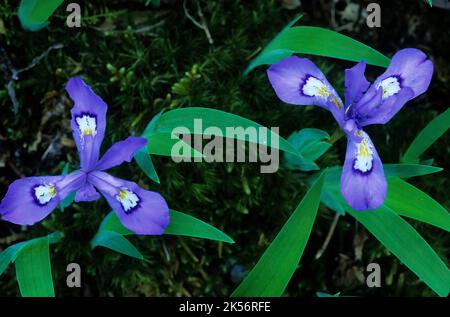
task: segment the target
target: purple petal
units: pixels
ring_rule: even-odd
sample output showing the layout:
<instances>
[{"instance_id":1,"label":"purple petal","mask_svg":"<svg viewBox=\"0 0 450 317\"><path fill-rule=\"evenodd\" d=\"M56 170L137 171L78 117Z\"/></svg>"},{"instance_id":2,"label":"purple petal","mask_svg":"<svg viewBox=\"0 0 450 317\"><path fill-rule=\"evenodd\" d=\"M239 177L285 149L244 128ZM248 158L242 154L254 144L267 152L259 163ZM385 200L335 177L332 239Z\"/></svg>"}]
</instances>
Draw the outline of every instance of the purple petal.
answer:
<instances>
[{"instance_id":1,"label":"purple petal","mask_svg":"<svg viewBox=\"0 0 450 317\"><path fill-rule=\"evenodd\" d=\"M386 196L387 186L382 164L377 152L369 136L361 130L358 131L359 141L356 141L355 138L348 137L346 156L341 179L341 192L349 206L356 210L360 210L375 209L381 206L384 202Z\"/></svg>"},{"instance_id":2,"label":"purple petal","mask_svg":"<svg viewBox=\"0 0 450 317\"><path fill-rule=\"evenodd\" d=\"M278 97L283 101L290 104L301 105L314 105L322 107L330 111L339 123L343 123L344 114L344 110L342 102L340 98L334 89L317 66L308 59L294 56L284 59L270 66L267 71L269 80Z\"/></svg>"},{"instance_id":3,"label":"purple petal","mask_svg":"<svg viewBox=\"0 0 450 317\"><path fill-rule=\"evenodd\" d=\"M76 172L63 176L52 176L30 177L17 180L10 185L7 192L0 205L0 213L3 219L10 222L21 225L32 225L48 216L68 194L78 189L86 179L85 174L81 172Z\"/></svg>"},{"instance_id":4,"label":"purple petal","mask_svg":"<svg viewBox=\"0 0 450 317\"><path fill-rule=\"evenodd\" d=\"M347 107L356 103L360 100L364 92L366 92L370 85L369 81L365 77L364 73L365 73L366 64L363 60L353 67L345 70L345 103L346 107Z\"/></svg>"},{"instance_id":5,"label":"purple petal","mask_svg":"<svg viewBox=\"0 0 450 317\"><path fill-rule=\"evenodd\" d=\"M100 195L92 185L88 182L87 182L76 192L75 199L74 197L75 202L89 202L98 200L101 196Z\"/></svg>"},{"instance_id":6,"label":"purple petal","mask_svg":"<svg viewBox=\"0 0 450 317\"><path fill-rule=\"evenodd\" d=\"M97 164L95 168L97 170L105 170L118 165L122 164L124 161L131 162L133 157L134 153L147 144L147 139L140 137L135 137L131 136L124 140L116 143L109 148Z\"/></svg>"},{"instance_id":7,"label":"purple petal","mask_svg":"<svg viewBox=\"0 0 450 317\"><path fill-rule=\"evenodd\" d=\"M388 69L375 81L366 94L375 95L376 91L381 90L382 94L381 102L378 104L373 103L369 106L362 107L360 104L364 98L355 106L355 114L362 118L358 121L361 126L372 124L383 124L387 122L402 108L405 103L423 93L427 90L431 80L433 72L433 64L421 50L408 48L398 51L393 57Z\"/></svg>"},{"instance_id":8,"label":"purple petal","mask_svg":"<svg viewBox=\"0 0 450 317\"><path fill-rule=\"evenodd\" d=\"M94 167L98 159L100 147L105 134L107 106L103 100L90 89L80 78L76 77L69 80L66 89L70 96L74 102L74 106L71 111L72 115L71 125L73 132L73 136L79 152L82 170L88 172Z\"/></svg>"},{"instance_id":9,"label":"purple petal","mask_svg":"<svg viewBox=\"0 0 450 317\"><path fill-rule=\"evenodd\" d=\"M105 197L109 204L117 214L120 220L125 227L137 234L150 235L162 235L169 222L169 209L165 200L160 194L142 189L135 183L116 178L104 172L98 171L94 171L89 174L88 181L96 187Z\"/></svg>"}]
</instances>

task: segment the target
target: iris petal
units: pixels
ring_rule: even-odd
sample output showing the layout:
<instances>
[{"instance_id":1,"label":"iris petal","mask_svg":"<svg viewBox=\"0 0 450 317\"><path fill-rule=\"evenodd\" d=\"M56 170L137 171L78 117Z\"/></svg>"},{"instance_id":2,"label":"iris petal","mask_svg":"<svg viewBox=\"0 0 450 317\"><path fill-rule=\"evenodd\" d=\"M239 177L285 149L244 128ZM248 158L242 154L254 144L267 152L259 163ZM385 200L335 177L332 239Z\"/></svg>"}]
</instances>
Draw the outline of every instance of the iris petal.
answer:
<instances>
[{"instance_id":1,"label":"iris petal","mask_svg":"<svg viewBox=\"0 0 450 317\"><path fill-rule=\"evenodd\" d=\"M386 196L387 186L382 163L378 154L369 136L364 132L360 130L357 133L359 137L348 137L346 156L341 178L341 192L349 206L356 210L376 209L383 204Z\"/></svg>"},{"instance_id":2,"label":"iris petal","mask_svg":"<svg viewBox=\"0 0 450 317\"><path fill-rule=\"evenodd\" d=\"M379 77L369 89L365 95L373 96L379 91L381 91L381 100L377 103L366 104L368 97L364 96L354 107L355 116L359 117L358 122L360 126L365 126L371 124L385 124L402 108L405 103L425 92L430 84L433 72L433 64L421 50L408 48L398 51L393 57L388 69Z\"/></svg>"},{"instance_id":3,"label":"iris petal","mask_svg":"<svg viewBox=\"0 0 450 317\"><path fill-rule=\"evenodd\" d=\"M87 172L91 170L97 162L102 141L104 137L106 126L106 119L107 105L100 97L93 92L89 86L84 83L85 82L77 77L69 80L66 89L70 96L74 102L74 106L71 111L72 116L71 125L73 132L73 136L79 152L81 167L83 171Z\"/></svg>"},{"instance_id":4,"label":"iris petal","mask_svg":"<svg viewBox=\"0 0 450 317\"><path fill-rule=\"evenodd\" d=\"M133 137L133 136L121 141L117 142L109 148L97 164L95 170L105 170L118 165L122 164L124 161L131 162L133 157L134 153L147 144L147 139L140 137Z\"/></svg>"},{"instance_id":5,"label":"iris petal","mask_svg":"<svg viewBox=\"0 0 450 317\"><path fill-rule=\"evenodd\" d=\"M137 184L114 177L104 172L98 171L94 171L89 174L88 181L96 187L104 196L124 226L137 234L150 235L162 235L169 222L169 209L165 200L160 194L140 188Z\"/></svg>"},{"instance_id":6,"label":"iris petal","mask_svg":"<svg viewBox=\"0 0 450 317\"><path fill-rule=\"evenodd\" d=\"M85 174L81 172L76 172L63 176L42 176L25 178L14 181L9 187L7 192L0 205L0 213L3 219L10 222L21 225L32 225L48 216L68 194L79 189L85 181Z\"/></svg>"},{"instance_id":7,"label":"iris petal","mask_svg":"<svg viewBox=\"0 0 450 317\"><path fill-rule=\"evenodd\" d=\"M341 100L336 91L327 80L325 76L315 64L308 59L293 56L284 59L270 66L267 71L269 80L278 97L283 101L290 104L301 105L314 105L322 107L332 112L333 115L340 125L344 119L344 108Z\"/></svg>"},{"instance_id":8,"label":"iris petal","mask_svg":"<svg viewBox=\"0 0 450 317\"><path fill-rule=\"evenodd\" d=\"M370 83L365 77L364 73L365 73L366 64L363 60L353 67L345 70L345 100L346 108L358 102L369 87Z\"/></svg>"}]
</instances>

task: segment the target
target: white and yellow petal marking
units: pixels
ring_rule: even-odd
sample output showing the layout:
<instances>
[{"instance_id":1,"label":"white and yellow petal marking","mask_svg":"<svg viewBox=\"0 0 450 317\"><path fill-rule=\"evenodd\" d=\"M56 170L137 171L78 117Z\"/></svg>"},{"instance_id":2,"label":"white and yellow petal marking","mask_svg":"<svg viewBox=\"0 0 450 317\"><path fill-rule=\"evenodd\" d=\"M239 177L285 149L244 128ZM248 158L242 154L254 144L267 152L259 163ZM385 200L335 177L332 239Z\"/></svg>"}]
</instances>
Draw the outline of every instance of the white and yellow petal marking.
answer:
<instances>
[{"instance_id":1,"label":"white and yellow petal marking","mask_svg":"<svg viewBox=\"0 0 450 317\"><path fill-rule=\"evenodd\" d=\"M358 136L362 136L361 142L357 144L355 156L354 166L353 164L354 169L364 173L368 172L372 170L374 149L372 144L368 137L359 131L357 133Z\"/></svg>"},{"instance_id":2,"label":"white and yellow petal marking","mask_svg":"<svg viewBox=\"0 0 450 317\"><path fill-rule=\"evenodd\" d=\"M301 88L301 91L304 95L312 97L319 97L325 99L327 99L330 95L331 94L326 84L325 84L320 80L312 76L309 76L305 81L305 82Z\"/></svg>"},{"instance_id":3,"label":"white and yellow petal marking","mask_svg":"<svg viewBox=\"0 0 450 317\"><path fill-rule=\"evenodd\" d=\"M401 90L401 86L399 78L396 76L391 76L381 81L376 87L377 89L381 87L382 89L382 98L383 100L391 96L396 94Z\"/></svg>"},{"instance_id":4,"label":"white and yellow petal marking","mask_svg":"<svg viewBox=\"0 0 450 317\"><path fill-rule=\"evenodd\" d=\"M76 123L79 129L80 133L82 137L89 135L90 135L94 137L97 133L97 121L95 116L90 114L82 114L81 116L77 116L76 119Z\"/></svg>"},{"instance_id":5,"label":"white and yellow petal marking","mask_svg":"<svg viewBox=\"0 0 450 317\"><path fill-rule=\"evenodd\" d=\"M34 187L33 195L36 202L41 205L45 205L49 203L57 194L57 192L56 187L52 184L42 184L44 185L39 185Z\"/></svg>"},{"instance_id":6,"label":"white and yellow petal marking","mask_svg":"<svg viewBox=\"0 0 450 317\"><path fill-rule=\"evenodd\" d=\"M118 195L117 194L115 198L121 203L123 209L124 209L125 213L130 213L139 205L140 199L135 193L126 188L121 188Z\"/></svg>"}]
</instances>

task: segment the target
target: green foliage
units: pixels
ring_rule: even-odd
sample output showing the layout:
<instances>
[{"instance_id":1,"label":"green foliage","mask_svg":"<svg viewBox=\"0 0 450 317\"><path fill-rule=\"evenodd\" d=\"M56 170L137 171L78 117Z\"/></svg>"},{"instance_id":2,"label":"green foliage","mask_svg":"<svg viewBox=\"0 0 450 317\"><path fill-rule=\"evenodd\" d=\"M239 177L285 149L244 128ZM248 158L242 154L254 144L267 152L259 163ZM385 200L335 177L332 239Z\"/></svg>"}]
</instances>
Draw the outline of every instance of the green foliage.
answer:
<instances>
[{"instance_id":1,"label":"green foliage","mask_svg":"<svg viewBox=\"0 0 450 317\"><path fill-rule=\"evenodd\" d=\"M298 153L297 157L289 153L286 153L285 158L286 167L289 169L297 169L303 171L319 170L320 169L314 161L324 154L333 145L329 142L325 142L330 139L330 137L327 132L318 129L306 128L294 133L289 136L288 140Z\"/></svg>"},{"instance_id":2,"label":"green foliage","mask_svg":"<svg viewBox=\"0 0 450 317\"><path fill-rule=\"evenodd\" d=\"M361 212L352 210L348 207L347 212L355 218L367 228L385 247L403 262L407 266L424 282L440 296L444 297L448 296L450 289L450 271L446 265L429 245L417 232L414 228L387 206L383 206L374 211L365 211Z\"/></svg>"},{"instance_id":3,"label":"green foliage","mask_svg":"<svg viewBox=\"0 0 450 317\"><path fill-rule=\"evenodd\" d=\"M297 17L274 38L254 60L250 63L245 72L246 74L256 67L262 65L275 63L284 58L296 53L309 54L336 58L358 62L363 59L369 64L384 67L388 66L390 59L372 48L345 35L323 28L307 26L302 26L292 27L301 17Z\"/></svg>"},{"instance_id":4,"label":"green foliage","mask_svg":"<svg viewBox=\"0 0 450 317\"><path fill-rule=\"evenodd\" d=\"M19 285L20 292L23 297L54 297L54 291L49 250L49 244L58 242L60 239L60 233L55 233L50 235L22 242L12 245L0 253L0 275L4 272L6 268L10 263L15 262L17 280Z\"/></svg>"},{"instance_id":5,"label":"green foliage","mask_svg":"<svg viewBox=\"0 0 450 317\"><path fill-rule=\"evenodd\" d=\"M21 0L20 5L18 11L18 15L21 23L24 29L33 31L37 31L43 28L49 24L47 20L60 5L62 4L63 0Z\"/></svg>"},{"instance_id":6,"label":"green foliage","mask_svg":"<svg viewBox=\"0 0 450 317\"><path fill-rule=\"evenodd\" d=\"M406 163L418 163L421 155L438 139L450 128L450 107L446 111L435 118L419 133L410 145L401 160Z\"/></svg>"},{"instance_id":7,"label":"green foliage","mask_svg":"<svg viewBox=\"0 0 450 317\"><path fill-rule=\"evenodd\" d=\"M268 297L281 296L298 265L309 238L315 220L326 173L325 170L304 197L294 212L252 270L244 280L233 293L232 296L241 297Z\"/></svg>"}]
</instances>

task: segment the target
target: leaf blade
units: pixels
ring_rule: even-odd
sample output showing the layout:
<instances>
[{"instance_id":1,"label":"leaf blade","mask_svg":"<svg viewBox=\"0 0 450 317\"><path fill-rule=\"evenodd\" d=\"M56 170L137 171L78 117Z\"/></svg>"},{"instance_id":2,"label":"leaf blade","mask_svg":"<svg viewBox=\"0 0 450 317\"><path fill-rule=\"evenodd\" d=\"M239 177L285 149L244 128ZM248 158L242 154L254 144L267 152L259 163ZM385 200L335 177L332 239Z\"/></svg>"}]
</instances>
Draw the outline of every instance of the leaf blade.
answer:
<instances>
[{"instance_id":1,"label":"leaf blade","mask_svg":"<svg viewBox=\"0 0 450 317\"><path fill-rule=\"evenodd\" d=\"M409 146L402 158L401 161L405 163L415 163L419 162L419 159L422 154L439 138L450 128L450 107L447 110L438 116L428 123L426 127L419 132L419 133Z\"/></svg>"},{"instance_id":2,"label":"leaf blade","mask_svg":"<svg viewBox=\"0 0 450 317\"><path fill-rule=\"evenodd\" d=\"M347 208L348 213L350 214L368 229L380 242L434 291L440 296L447 296L450 290L450 271L444 263L430 246L409 223L396 214L393 210L386 206L383 206L374 211L355 211L350 208Z\"/></svg>"},{"instance_id":3,"label":"leaf blade","mask_svg":"<svg viewBox=\"0 0 450 317\"><path fill-rule=\"evenodd\" d=\"M306 194L294 212L264 253L258 262L244 280L233 293L232 296L236 297L248 296L252 297L275 296L281 296L294 272L300 260L310 235L317 212L326 171L322 174Z\"/></svg>"},{"instance_id":4,"label":"leaf blade","mask_svg":"<svg viewBox=\"0 0 450 317\"><path fill-rule=\"evenodd\" d=\"M112 231L105 230L98 233L91 242L91 248L93 249L98 246L102 246L103 247L108 248L119 253L142 260L144 259L143 255L139 251L133 244L122 235L116 232Z\"/></svg>"},{"instance_id":5,"label":"leaf blade","mask_svg":"<svg viewBox=\"0 0 450 317\"><path fill-rule=\"evenodd\" d=\"M18 282L20 291L23 297L53 297L55 296L51 269L49 247L49 238L47 235L46 237L38 238L31 241L20 250L15 262L17 280Z\"/></svg>"},{"instance_id":6,"label":"leaf blade","mask_svg":"<svg viewBox=\"0 0 450 317\"><path fill-rule=\"evenodd\" d=\"M436 226L445 230L450 231L450 213L436 201L419 189L405 181L399 178L392 178L388 180L388 190L385 204L388 206L398 214L404 216Z\"/></svg>"}]
</instances>

